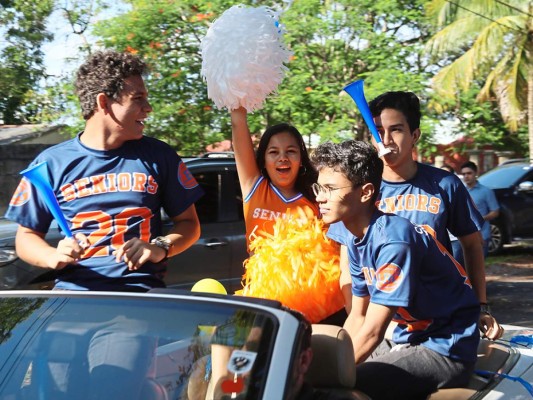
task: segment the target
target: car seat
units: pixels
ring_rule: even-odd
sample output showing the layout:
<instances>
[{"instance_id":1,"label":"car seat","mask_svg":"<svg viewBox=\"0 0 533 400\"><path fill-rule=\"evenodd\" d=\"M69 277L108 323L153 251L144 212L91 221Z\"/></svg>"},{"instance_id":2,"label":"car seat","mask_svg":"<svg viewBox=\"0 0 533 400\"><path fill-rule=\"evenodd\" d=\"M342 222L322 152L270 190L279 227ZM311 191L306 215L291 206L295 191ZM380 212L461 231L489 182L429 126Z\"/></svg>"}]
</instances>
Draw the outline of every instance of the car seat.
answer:
<instances>
[{"instance_id":1,"label":"car seat","mask_svg":"<svg viewBox=\"0 0 533 400\"><path fill-rule=\"evenodd\" d=\"M370 398L363 393L354 389L356 381L356 373L354 356L352 342L346 330L339 326L322 324L312 324L312 332L311 345L313 352L313 359L306 375L306 379L315 389L319 389L325 392L337 395L344 399L363 400L370 400Z\"/></svg>"}]
</instances>

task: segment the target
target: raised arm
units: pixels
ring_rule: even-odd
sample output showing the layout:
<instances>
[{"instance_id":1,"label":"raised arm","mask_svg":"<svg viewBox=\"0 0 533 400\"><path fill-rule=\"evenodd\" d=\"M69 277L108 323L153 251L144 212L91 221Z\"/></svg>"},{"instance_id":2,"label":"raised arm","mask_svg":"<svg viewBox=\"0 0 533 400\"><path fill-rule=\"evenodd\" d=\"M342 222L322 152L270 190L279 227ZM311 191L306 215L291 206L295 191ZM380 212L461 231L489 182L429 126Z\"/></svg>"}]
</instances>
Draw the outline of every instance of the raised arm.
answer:
<instances>
[{"instance_id":1,"label":"raised arm","mask_svg":"<svg viewBox=\"0 0 533 400\"><path fill-rule=\"evenodd\" d=\"M243 107L231 111L232 135L232 139L236 162L238 175L243 196L247 196L250 192L254 184L260 175L260 172L257 164L252 140L247 122L247 111Z\"/></svg>"}]
</instances>

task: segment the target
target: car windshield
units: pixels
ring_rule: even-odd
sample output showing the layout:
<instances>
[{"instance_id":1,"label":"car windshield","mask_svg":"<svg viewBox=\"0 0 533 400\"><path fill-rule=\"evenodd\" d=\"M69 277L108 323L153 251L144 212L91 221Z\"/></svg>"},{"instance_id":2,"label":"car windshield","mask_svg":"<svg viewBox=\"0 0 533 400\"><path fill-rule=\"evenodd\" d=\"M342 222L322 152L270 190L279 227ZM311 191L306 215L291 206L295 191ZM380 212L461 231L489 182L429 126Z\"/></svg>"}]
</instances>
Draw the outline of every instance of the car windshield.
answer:
<instances>
[{"instance_id":1,"label":"car windshield","mask_svg":"<svg viewBox=\"0 0 533 400\"><path fill-rule=\"evenodd\" d=\"M147 296L80 296L59 294L50 296L1 297L0 305L0 399L188 399L191 393L205 393L216 398L259 398L264 382L278 322L273 315L250 308L220 302Z\"/></svg>"},{"instance_id":2,"label":"car windshield","mask_svg":"<svg viewBox=\"0 0 533 400\"><path fill-rule=\"evenodd\" d=\"M497 168L488 172L484 174L478 179L480 183L492 189L497 189L508 188L516 183L525 173L530 167L518 166L512 166L514 167Z\"/></svg>"}]
</instances>

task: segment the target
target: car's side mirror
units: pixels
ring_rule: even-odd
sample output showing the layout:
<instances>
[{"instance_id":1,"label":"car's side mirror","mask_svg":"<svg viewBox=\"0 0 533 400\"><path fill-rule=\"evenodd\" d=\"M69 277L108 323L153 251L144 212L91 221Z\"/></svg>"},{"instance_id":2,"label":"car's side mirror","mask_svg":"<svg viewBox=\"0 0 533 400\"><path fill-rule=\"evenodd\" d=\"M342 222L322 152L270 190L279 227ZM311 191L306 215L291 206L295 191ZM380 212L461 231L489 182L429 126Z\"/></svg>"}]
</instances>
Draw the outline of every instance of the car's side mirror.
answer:
<instances>
[{"instance_id":1,"label":"car's side mirror","mask_svg":"<svg viewBox=\"0 0 533 400\"><path fill-rule=\"evenodd\" d=\"M518 185L517 190L520 192L529 193L533 192L533 182L529 181L525 181L523 182L522 182Z\"/></svg>"}]
</instances>

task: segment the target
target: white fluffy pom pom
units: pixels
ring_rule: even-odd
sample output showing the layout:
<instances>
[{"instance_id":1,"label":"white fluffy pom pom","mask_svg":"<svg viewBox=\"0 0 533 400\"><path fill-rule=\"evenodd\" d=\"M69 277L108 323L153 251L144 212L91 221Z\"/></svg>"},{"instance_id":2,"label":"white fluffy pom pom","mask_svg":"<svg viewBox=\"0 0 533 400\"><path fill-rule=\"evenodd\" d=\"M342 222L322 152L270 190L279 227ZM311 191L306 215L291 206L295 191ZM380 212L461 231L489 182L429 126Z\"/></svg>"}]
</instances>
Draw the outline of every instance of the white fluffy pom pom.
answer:
<instances>
[{"instance_id":1,"label":"white fluffy pom pom","mask_svg":"<svg viewBox=\"0 0 533 400\"><path fill-rule=\"evenodd\" d=\"M266 97L271 93L275 91L283 79L287 67L283 64L288 62L292 52L286 49L282 41L283 28L278 22L278 14L270 8L263 6L255 8L236 5L225 11L211 26L201 43L202 59L202 65L201 74L207 83L208 95L219 109L225 108L232 110L242 106L250 112L261 108Z\"/></svg>"}]
</instances>

